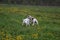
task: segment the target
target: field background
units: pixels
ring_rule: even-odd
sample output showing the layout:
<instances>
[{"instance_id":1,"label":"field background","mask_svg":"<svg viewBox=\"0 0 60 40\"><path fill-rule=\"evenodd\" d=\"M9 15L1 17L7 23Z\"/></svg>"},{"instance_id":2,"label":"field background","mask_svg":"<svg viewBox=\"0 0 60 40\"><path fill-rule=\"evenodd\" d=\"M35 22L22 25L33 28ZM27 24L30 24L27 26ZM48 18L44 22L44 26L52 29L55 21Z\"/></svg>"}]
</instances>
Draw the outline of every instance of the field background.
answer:
<instances>
[{"instance_id":1,"label":"field background","mask_svg":"<svg viewBox=\"0 0 60 40\"><path fill-rule=\"evenodd\" d=\"M20 5L0 5L0 40L60 40L60 7L48 6L34 6ZM39 26L36 25L34 26L31 25L30 27L22 26L21 23L22 25L22 21L25 17L26 18L27 15L31 15L36 18L37 18L37 19L39 22Z\"/></svg>"}]
</instances>

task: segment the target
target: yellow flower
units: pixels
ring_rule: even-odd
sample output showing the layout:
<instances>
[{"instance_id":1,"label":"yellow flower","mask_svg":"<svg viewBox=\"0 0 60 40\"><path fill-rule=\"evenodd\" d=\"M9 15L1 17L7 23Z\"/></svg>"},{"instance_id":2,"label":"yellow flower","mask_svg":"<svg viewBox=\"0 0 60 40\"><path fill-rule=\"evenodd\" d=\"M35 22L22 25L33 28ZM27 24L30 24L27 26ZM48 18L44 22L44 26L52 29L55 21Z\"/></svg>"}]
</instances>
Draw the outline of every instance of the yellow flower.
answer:
<instances>
[{"instance_id":1,"label":"yellow flower","mask_svg":"<svg viewBox=\"0 0 60 40\"><path fill-rule=\"evenodd\" d=\"M42 29L41 28L37 28L37 30L39 33Z\"/></svg>"},{"instance_id":2,"label":"yellow flower","mask_svg":"<svg viewBox=\"0 0 60 40\"><path fill-rule=\"evenodd\" d=\"M15 7L14 8L12 7L8 9L10 10L9 11L14 13L18 11L19 11L19 9Z\"/></svg>"},{"instance_id":3,"label":"yellow flower","mask_svg":"<svg viewBox=\"0 0 60 40\"><path fill-rule=\"evenodd\" d=\"M37 39L38 37L38 33L34 34L32 34L32 38Z\"/></svg>"},{"instance_id":4,"label":"yellow flower","mask_svg":"<svg viewBox=\"0 0 60 40\"><path fill-rule=\"evenodd\" d=\"M5 34L4 32L0 32L0 33L3 37Z\"/></svg>"},{"instance_id":5,"label":"yellow flower","mask_svg":"<svg viewBox=\"0 0 60 40\"><path fill-rule=\"evenodd\" d=\"M16 40L23 40L23 37L19 35L19 36L16 37Z\"/></svg>"},{"instance_id":6,"label":"yellow flower","mask_svg":"<svg viewBox=\"0 0 60 40\"><path fill-rule=\"evenodd\" d=\"M46 34L51 35L53 34L49 32Z\"/></svg>"},{"instance_id":7,"label":"yellow flower","mask_svg":"<svg viewBox=\"0 0 60 40\"><path fill-rule=\"evenodd\" d=\"M2 40L5 40L5 38L2 38Z\"/></svg>"},{"instance_id":8,"label":"yellow flower","mask_svg":"<svg viewBox=\"0 0 60 40\"><path fill-rule=\"evenodd\" d=\"M4 34L4 32L1 32L1 34Z\"/></svg>"},{"instance_id":9,"label":"yellow flower","mask_svg":"<svg viewBox=\"0 0 60 40\"><path fill-rule=\"evenodd\" d=\"M10 39L9 38L8 34L7 36L6 34L6 40Z\"/></svg>"},{"instance_id":10,"label":"yellow flower","mask_svg":"<svg viewBox=\"0 0 60 40\"><path fill-rule=\"evenodd\" d=\"M54 37L53 33L48 32L47 35L51 35L49 36Z\"/></svg>"}]
</instances>

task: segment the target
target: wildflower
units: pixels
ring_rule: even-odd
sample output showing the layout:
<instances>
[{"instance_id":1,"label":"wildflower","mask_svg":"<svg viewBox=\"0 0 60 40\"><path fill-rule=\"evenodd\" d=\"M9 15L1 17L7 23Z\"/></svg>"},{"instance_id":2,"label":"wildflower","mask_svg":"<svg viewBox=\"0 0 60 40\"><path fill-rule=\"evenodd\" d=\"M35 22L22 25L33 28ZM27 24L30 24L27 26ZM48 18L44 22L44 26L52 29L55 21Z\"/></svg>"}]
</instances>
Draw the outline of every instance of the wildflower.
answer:
<instances>
[{"instance_id":1,"label":"wildflower","mask_svg":"<svg viewBox=\"0 0 60 40\"><path fill-rule=\"evenodd\" d=\"M37 28L37 31L40 32L41 30L41 28Z\"/></svg>"},{"instance_id":2,"label":"wildflower","mask_svg":"<svg viewBox=\"0 0 60 40\"><path fill-rule=\"evenodd\" d=\"M53 33L48 32L47 35L48 35L54 38L54 37Z\"/></svg>"},{"instance_id":3,"label":"wildflower","mask_svg":"<svg viewBox=\"0 0 60 40\"><path fill-rule=\"evenodd\" d=\"M23 40L22 35L21 37L20 35L16 37L16 40Z\"/></svg>"},{"instance_id":4,"label":"wildflower","mask_svg":"<svg viewBox=\"0 0 60 40\"><path fill-rule=\"evenodd\" d=\"M1 35L4 36L5 36L5 33L4 32L0 32Z\"/></svg>"},{"instance_id":5,"label":"wildflower","mask_svg":"<svg viewBox=\"0 0 60 40\"><path fill-rule=\"evenodd\" d=\"M7 34L6 36L6 40L9 40L9 36Z\"/></svg>"},{"instance_id":6,"label":"wildflower","mask_svg":"<svg viewBox=\"0 0 60 40\"><path fill-rule=\"evenodd\" d=\"M48 32L47 34L50 35L54 35L52 33Z\"/></svg>"},{"instance_id":7,"label":"wildflower","mask_svg":"<svg viewBox=\"0 0 60 40\"><path fill-rule=\"evenodd\" d=\"M32 37L35 39L39 38L38 37L38 33L34 34L32 34Z\"/></svg>"}]
</instances>

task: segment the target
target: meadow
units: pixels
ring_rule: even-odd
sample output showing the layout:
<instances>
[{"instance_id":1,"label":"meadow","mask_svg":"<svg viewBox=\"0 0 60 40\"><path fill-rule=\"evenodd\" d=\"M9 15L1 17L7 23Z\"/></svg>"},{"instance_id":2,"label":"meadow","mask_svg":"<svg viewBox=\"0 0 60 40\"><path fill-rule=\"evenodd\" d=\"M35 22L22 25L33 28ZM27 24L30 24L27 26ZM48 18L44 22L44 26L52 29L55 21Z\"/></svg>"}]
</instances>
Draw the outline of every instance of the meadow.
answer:
<instances>
[{"instance_id":1,"label":"meadow","mask_svg":"<svg viewBox=\"0 0 60 40\"><path fill-rule=\"evenodd\" d=\"M60 7L55 7L57 6L53 7L55 6L34 6L20 5L0 5L0 40L60 40ZM22 20L28 16L26 15L31 15L36 18L37 18L38 22L39 22L39 26L36 25L34 26L31 25L29 28L29 26L25 27L27 26L22 26Z\"/></svg>"}]
</instances>

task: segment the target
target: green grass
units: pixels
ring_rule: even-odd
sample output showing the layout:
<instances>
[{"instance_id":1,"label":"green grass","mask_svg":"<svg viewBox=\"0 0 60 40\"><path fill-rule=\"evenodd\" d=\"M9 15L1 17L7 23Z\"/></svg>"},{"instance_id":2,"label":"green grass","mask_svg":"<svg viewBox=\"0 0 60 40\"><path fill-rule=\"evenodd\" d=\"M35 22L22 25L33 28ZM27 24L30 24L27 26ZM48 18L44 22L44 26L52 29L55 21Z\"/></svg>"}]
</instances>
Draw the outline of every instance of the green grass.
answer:
<instances>
[{"instance_id":1,"label":"green grass","mask_svg":"<svg viewBox=\"0 0 60 40\"><path fill-rule=\"evenodd\" d=\"M56 7L48 6L49 7L43 6L26 6L20 5L22 6L16 5L0 5L0 40L60 40L60 7ZM36 17L39 22L39 26L36 25L34 26L31 25L30 27L22 26L21 23L22 25L22 21L25 17L26 18L27 15L31 15L35 17L35 19Z\"/></svg>"}]
</instances>

